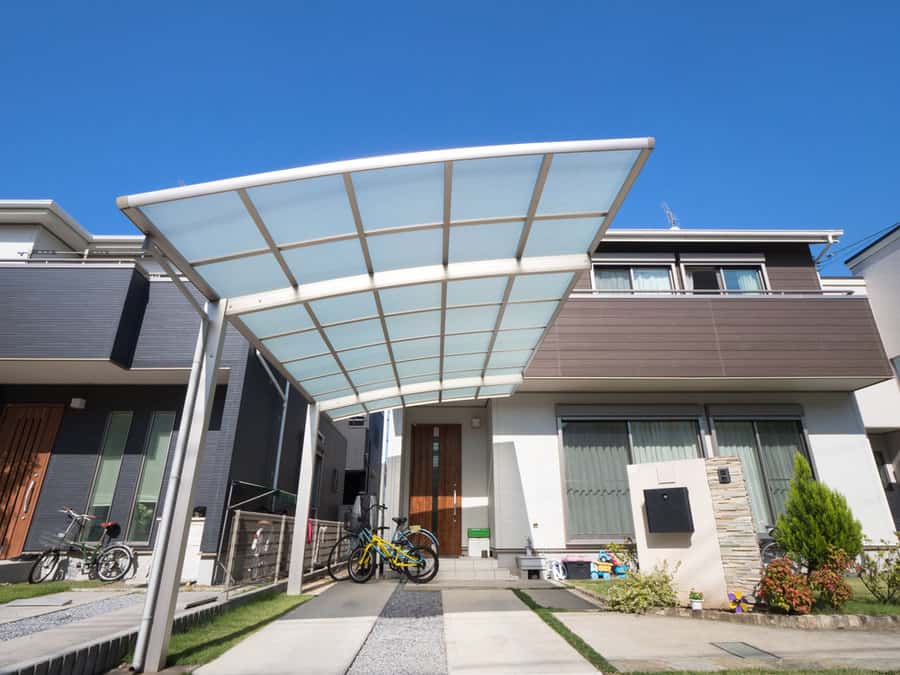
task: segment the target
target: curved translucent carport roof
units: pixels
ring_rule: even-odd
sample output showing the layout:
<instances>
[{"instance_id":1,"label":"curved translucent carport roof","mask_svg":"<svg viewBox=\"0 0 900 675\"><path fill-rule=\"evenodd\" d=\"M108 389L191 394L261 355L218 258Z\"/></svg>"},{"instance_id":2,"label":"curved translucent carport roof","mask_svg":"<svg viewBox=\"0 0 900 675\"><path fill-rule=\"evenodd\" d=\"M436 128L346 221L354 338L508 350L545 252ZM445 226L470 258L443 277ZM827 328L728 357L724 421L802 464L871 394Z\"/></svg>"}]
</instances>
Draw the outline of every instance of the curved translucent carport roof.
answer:
<instances>
[{"instance_id":1,"label":"curved translucent carport roof","mask_svg":"<svg viewBox=\"0 0 900 675\"><path fill-rule=\"evenodd\" d=\"M512 395L547 330L623 200L653 147L652 137L481 147L396 155L316 165L120 197L118 207L149 237L151 244L211 301L226 300L227 319L312 401L334 419L385 409L461 399L480 399Z\"/></svg>"}]
</instances>

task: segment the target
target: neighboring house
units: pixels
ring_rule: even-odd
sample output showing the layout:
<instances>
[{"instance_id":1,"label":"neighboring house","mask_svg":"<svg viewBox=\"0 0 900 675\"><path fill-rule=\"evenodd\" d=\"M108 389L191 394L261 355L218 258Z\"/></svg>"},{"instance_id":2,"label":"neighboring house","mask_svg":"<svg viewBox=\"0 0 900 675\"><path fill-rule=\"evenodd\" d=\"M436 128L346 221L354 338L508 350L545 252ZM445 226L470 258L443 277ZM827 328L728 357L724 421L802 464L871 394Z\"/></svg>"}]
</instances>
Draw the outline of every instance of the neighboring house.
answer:
<instances>
[{"instance_id":1,"label":"neighboring house","mask_svg":"<svg viewBox=\"0 0 900 675\"><path fill-rule=\"evenodd\" d=\"M176 439L200 318L174 283L142 254L143 236L92 236L50 200L0 201L0 490L0 560L38 551L65 526L65 517L57 511L64 505L121 523L124 539L142 551L150 551L165 489L168 457ZM218 386L196 494L194 528L202 528L200 579L208 582L220 541L230 483L234 481L257 485L256 492L272 486L282 411L283 377L270 373L266 364L235 329L227 328ZM342 501L345 439L330 421L322 420L312 515L324 519L337 519ZM290 393L277 488L296 493L306 403L296 389Z\"/></svg>"},{"instance_id":2,"label":"neighboring house","mask_svg":"<svg viewBox=\"0 0 900 675\"><path fill-rule=\"evenodd\" d=\"M900 224L883 236L847 260L846 264L854 273L864 279L865 288L887 355L893 366L895 377L857 392L857 400L881 476L886 496L891 508L896 529L900 530L900 486L897 478L900 473L900 387L897 376L900 372ZM857 283L863 280L853 279Z\"/></svg>"},{"instance_id":3,"label":"neighboring house","mask_svg":"<svg viewBox=\"0 0 900 675\"><path fill-rule=\"evenodd\" d=\"M490 528L491 545L501 564L512 569L528 544L545 555L594 550L605 542L624 540L634 534L626 473L627 464L719 455L739 456L744 464L756 528L762 534L783 511L796 451L810 459L816 477L844 494L868 537L874 540L891 537L894 527L854 391L889 380L892 376L866 296L822 288L809 245L833 243L840 231L610 230L596 249L592 273L584 274L532 359L519 389L512 397L393 410L386 415L383 497L395 510L436 526L446 553L466 552L469 536L483 536L479 528Z\"/></svg>"}]
</instances>

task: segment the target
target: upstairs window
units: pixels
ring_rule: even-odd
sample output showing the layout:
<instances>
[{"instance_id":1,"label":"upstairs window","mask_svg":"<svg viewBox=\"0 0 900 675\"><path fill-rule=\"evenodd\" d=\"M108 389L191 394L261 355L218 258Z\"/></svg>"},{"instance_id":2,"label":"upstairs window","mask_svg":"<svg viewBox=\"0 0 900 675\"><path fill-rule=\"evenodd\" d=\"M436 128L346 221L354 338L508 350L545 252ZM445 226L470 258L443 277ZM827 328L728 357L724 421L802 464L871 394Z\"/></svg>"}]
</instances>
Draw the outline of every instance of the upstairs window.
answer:
<instances>
[{"instance_id":1,"label":"upstairs window","mask_svg":"<svg viewBox=\"0 0 900 675\"><path fill-rule=\"evenodd\" d=\"M594 270L594 290L602 292L628 293L637 294L668 293L672 291L673 287L671 268L666 266L605 266L595 265Z\"/></svg>"},{"instance_id":2,"label":"upstairs window","mask_svg":"<svg viewBox=\"0 0 900 675\"><path fill-rule=\"evenodd\" d=\"M761 272L760 266L687 266L685 270L685 279L688 289L698 292L718 292L723 291L742 293L757 293L765 289Z\"/></svg>"}]
</instances>

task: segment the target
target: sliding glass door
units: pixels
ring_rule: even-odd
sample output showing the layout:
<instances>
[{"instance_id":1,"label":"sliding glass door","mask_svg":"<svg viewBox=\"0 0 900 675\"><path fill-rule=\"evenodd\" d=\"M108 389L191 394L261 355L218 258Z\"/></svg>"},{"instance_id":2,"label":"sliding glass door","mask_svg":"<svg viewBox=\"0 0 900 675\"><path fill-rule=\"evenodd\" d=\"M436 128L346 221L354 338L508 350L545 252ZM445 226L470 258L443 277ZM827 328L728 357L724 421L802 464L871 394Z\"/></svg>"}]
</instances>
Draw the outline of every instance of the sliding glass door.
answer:
<instances>
[{"instance_id":1,"label":"sliding glass door","mask_svg":"<svg viewBox=\"0 0 900 675\"><path fill-rule=\"evenodd\" d=\"M794 475L793 467L794 457L797 452L807 456L801 427L796 420L768 420L764 421L736 420L715 420L715 432L719 455L739 457L744 471L752 512L757 531L762 532L774 524L778 517L784 510L790 483Z\"/></svg>"}]
</instances>

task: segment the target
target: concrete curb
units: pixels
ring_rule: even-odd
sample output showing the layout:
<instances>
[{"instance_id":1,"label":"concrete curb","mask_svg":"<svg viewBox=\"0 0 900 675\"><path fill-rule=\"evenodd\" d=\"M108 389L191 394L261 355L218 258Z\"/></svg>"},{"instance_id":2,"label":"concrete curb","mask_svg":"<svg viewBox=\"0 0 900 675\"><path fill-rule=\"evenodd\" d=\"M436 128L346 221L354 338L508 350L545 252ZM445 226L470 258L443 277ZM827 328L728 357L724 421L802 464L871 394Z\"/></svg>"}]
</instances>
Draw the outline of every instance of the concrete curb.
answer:
<instances>
[{"instance_id":1,"label":"concrete curb","mask_svg":"<svg viewBox=\"0 0 900 675\"><path fill-rule=\"evenodd\" d=\"M750 612L739 614L724 611L710 610L691 610L687 608L675 607L677 608L662 608L649 611L648 615L665 616L728 622L751 625L810 630L854 630L900 632L900 616L894 615L874 616L862 615L782 615Z\"/></svg>"},{"instance_id":2,"label":"concrete curb","mask_svg":"<svg viewBox=\"0 0 900 675\"><path fill-rule=\"evenodd\" d=\"M136 641L138 629L134 628L114 633L108 637L67 650L45 656L40 659L12 665L0 671L0 675L67 675L71 673L82 675L101 675L118 666L129 650L133 648ZM182 632L219 614L225 610L239 606L250 600L286 591L287 580L276 584L240 594L226 600L222 599L191 609L184 610L176 615L173 625L173 632Z\"/></svg>"}]
</instances>

